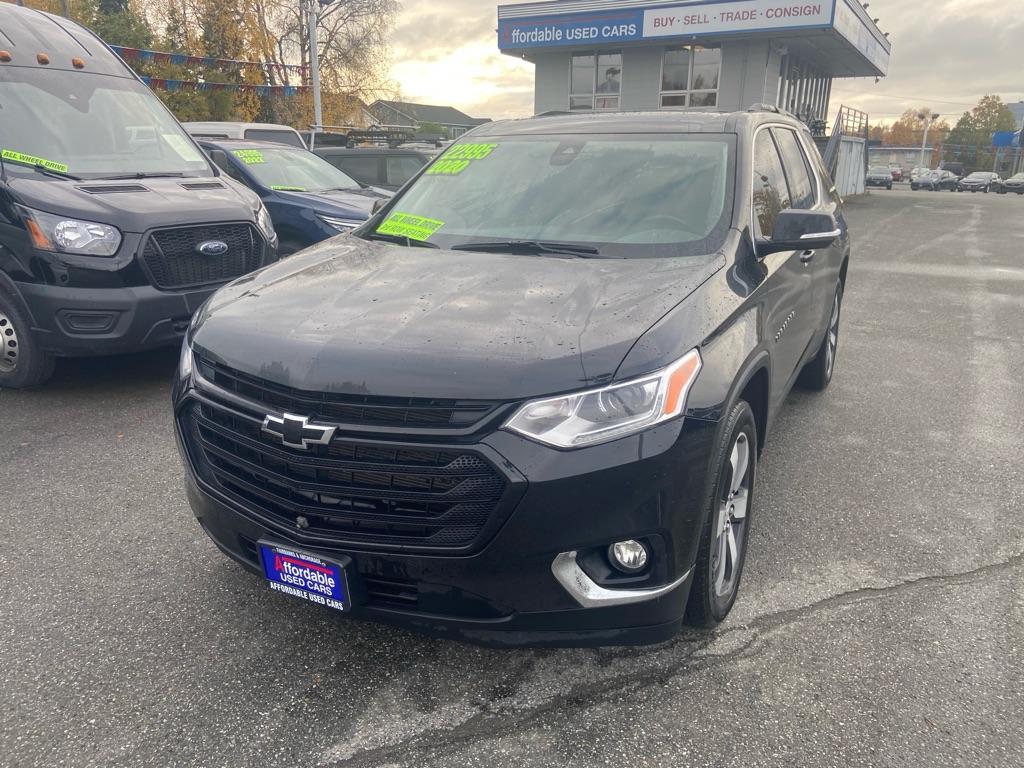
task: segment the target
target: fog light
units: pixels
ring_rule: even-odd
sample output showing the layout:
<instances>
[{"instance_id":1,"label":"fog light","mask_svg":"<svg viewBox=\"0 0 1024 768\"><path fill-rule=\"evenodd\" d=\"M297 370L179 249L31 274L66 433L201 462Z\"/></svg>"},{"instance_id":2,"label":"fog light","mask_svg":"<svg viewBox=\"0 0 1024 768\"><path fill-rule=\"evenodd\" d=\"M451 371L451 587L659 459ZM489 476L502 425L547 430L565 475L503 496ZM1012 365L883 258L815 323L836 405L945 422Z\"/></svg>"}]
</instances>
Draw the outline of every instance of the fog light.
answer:
<instances>
[{"instance_id":1,"label":"fog light","mask_svg":"<svg viewBox=\"0 0 1024 768\"><path fill-rule=\"evenodd\" d=\"M609 549L609 557L613 565L623 572L632 574L641 571L647 566L649 558L646 547L640 542L635 540L628 540L613 544Z\"/></svg>"}]
</instances>

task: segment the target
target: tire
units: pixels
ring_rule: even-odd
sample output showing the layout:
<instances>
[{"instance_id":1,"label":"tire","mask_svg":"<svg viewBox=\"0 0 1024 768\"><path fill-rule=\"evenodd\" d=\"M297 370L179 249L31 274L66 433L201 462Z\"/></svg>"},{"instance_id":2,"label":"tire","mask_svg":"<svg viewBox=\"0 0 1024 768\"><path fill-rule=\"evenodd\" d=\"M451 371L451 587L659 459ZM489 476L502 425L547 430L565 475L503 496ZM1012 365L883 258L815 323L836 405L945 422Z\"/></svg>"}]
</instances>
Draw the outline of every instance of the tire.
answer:
<instances>
[{"instance_id":1,"label":"tire","mask_svg":"<svg viewBox=\"0 0 1024 768\"><path fill-rule=\"evenodd\" d=\"M51 377L54 369L53 357L40 350L32 333L30 323L18 306L6 293L0 290L0 338L2 345L0 352L0 388L19 389L33 387L46 381Z\"/></svg>"},{"instance_id":2,"label":"tire","mask_svg":"<svg viewBox=\"0 0 1024 768\"><path fill-rule=\"evenodd\" d=\"M757 461L757 428L752 409L746 401L739 401L731 410L726 418L712 455L705 520L702 529L697 560L685 614L687 623L703 627L713 627L724 620L733 607L739 590L746 553L754 501Z\"/></svg>"},{"instance_id":3,"label":"tire","mask_svg":"<svg viewBox=\"0 0 1024 768\"><path fill-rule=\"evenodd\" d=\"M987 185L984 190L984 193L987 194L990 192L990 189Z\"/></svg>"},{"instance_id":4,"label":"tire","mask_svg":"<svg viewBox=\"0 0 1024 768\"><path fill-rule=\"evenodd\" d=\"M843 295L843 285L841 281L837 286L826 332L818 351L813 359L808 362L798 377L797 384L802 388L814 391L824 391L829 385L833 376L838 347Z\"/></svg>"}]
</instances>

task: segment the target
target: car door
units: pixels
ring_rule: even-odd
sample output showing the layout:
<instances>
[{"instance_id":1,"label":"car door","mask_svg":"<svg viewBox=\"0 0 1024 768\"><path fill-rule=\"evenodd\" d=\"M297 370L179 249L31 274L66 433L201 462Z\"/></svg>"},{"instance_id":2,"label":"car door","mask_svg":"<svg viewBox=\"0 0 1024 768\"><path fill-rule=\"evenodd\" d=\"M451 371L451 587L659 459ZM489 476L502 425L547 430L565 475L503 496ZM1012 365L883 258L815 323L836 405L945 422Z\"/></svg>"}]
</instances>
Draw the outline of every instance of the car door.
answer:
<instances>
[{"instance_id":1,"label":"car door","mask_svg":"<svg viewBox=\"0 0 1024 768\"><path fill-rule=\"evenodd\" d=\"M821 210L836 214L831 200L825 201L807 151L807 146L795 130L775 127L772 131L775 136L792 196L791 208L806 210ZM827 249L803 252L801 260L812 276L811 312L808 317L810 338L818 337L831 315L836 283L841 265L841 248L838 240Z\"/></svg>"},{"instance_id":2,"label":"car door","mask_svg":"<svg viewBox=\"0 0 1024 768\"><path fill-rule=\"evenodd\" d=\"M766 255L761 262L766 272L763 301L765 320L764 332L772 348L772 399L781 400L788 391L809 342L812 331L813 293L812 269L803 260L803 253L799 251L785 251ZM791 208L792 197L779 150L771 130L762 127L754 136L752 203L755 235L761 239L771 238L779 211Z\"/></svg>"}]
</instances>

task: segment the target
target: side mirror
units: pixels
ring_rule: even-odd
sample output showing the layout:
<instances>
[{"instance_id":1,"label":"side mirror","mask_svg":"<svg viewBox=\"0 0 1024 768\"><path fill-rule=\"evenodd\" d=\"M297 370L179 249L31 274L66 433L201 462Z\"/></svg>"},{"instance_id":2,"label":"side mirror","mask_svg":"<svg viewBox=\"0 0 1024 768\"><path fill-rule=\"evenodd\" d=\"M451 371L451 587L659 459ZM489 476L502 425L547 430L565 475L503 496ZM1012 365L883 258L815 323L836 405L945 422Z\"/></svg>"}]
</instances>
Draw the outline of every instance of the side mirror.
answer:
<instances>
[{"instance_id":1,"label":"side mirror","mask_svg":"<svg viewBox=\"0 0 1024 768\"><path fill-rule=\"evenodd\" d=\"M382 198L375 201L372 207L372 215L376 214L389 202L390 198Z\"/></svg>"},{"instance_id":2,"label":"side mirror","mask_svg":"<svg viewBox=\"0 0 1024 768\"><path fill-rule=\"evenodd\" d=\"M824 249L831 246L841 234L841 229L833 216L828 213L794 209L786 209L778 214L771 239L760 240L757 247L758 255L762 257L772 253L787 251Z\"/></svg>"}]
</instances>

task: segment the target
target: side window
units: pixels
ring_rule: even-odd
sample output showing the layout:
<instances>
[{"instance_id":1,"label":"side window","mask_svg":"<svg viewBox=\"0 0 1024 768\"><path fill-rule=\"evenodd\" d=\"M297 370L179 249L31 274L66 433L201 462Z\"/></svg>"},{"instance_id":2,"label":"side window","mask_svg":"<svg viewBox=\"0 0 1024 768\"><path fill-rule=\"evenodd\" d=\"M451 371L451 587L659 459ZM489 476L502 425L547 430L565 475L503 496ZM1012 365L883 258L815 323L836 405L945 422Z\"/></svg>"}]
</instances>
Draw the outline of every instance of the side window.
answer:
<instances>
[{"instance_id":1,"label":"side window","mask_svg":"<svg viewBox=\"0 0 1024 768\"><path fill-rule=\"evenodd\" d=\"M790 195L781 160L769 130L762 130L757 135L754 146L753 167L753 191L752 202L760 233L764 237L772 237L778 213L790 207Z\"/></svg>"},{"instance_id":2,"label":"side window","mask_svg":"<svg viewBox=\"0 0 1024 768\"><path fill-rule=\"evenodd\" d=\"M387 178L387 183L391 185L399 186L403 185L419 171L423 164L419 157L412 156L391 156L386 158Z\"/></svg>"},{"instance_id":3,"label":"side window","mask_svg":"<svg viewBox=\"0 0 1024 768\"><path fill-rule=\"evenodd\" d=\"M379 157L373 156L340 155L342 156L330 156L326 158L330 163L346 173L359 182L365 184L376 184L381 183L379 177Z\"/></svg>"},{"instance_id":4,"label":"side window","mask_svg":"<svg viewBox=\"0 0 1024 768\"><path fill-rule=\"evenodd\" d=\"M210 158L223 172L231 178L247 186L251 186L228 157L225 151L218 149L214 149L210 151Z\"/></svg>"},{"instance_id":5,"label":"side window","mask_svg":"<svg viewBox=\"0 0 1024 768\"><path fill-rule=\"evenodd\" d=\"M799 209L809 209L815 206L815 186L805 154L799 143L799 139L794 131L783 129L772 129L780 149L792 197L791 207Z\"/></svg>"}]
</instances>

